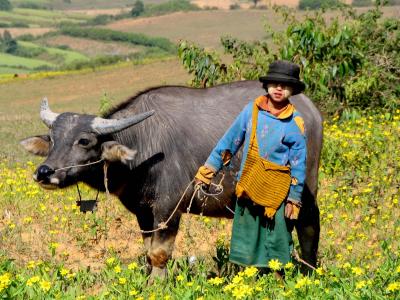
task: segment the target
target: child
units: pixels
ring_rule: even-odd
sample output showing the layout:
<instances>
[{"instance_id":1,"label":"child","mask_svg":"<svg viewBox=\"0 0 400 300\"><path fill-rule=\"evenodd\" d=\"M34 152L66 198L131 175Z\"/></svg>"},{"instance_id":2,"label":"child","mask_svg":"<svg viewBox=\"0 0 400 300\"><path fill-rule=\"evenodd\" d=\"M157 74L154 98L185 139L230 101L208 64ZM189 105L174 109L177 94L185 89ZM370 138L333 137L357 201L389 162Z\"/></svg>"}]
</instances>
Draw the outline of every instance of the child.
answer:
<instances>
[{"instance_id":1,"label":"child","mask_svg":"<svg viewBox=\"0 0 400 300\"><path fill-rule=\"evenodd\" d=\"M233 224L230 254L230 261L237 264L265 268L272 259L279 260L283 265L290 261L293 247L290 222L286 221L297 219L301 205L301 197L304 185L306 169L306 144L303 119L288 99L292 95L302 92L305 86L299 79L300 68L296 64L286 61L276 61L270 64L268 74L260 79L268 94L259 97L246 106L212 151L204 166L200 167L195 177L197 183L210 184L212 179L232 155L236 154L240 147L244 144L243 157L241 163L236 191L238 197Z\"/></svg>"}]
</instances>

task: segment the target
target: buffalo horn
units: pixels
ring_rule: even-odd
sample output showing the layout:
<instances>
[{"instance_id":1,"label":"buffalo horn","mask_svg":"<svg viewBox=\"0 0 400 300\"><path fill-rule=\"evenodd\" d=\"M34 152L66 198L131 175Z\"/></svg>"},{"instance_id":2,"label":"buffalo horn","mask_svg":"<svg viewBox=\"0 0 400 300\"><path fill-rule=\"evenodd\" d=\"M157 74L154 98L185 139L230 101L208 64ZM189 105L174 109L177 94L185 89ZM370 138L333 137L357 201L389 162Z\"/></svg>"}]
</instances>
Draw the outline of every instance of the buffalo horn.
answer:
<instances>
[{"instance_id":1,"label":"buffalo horn","mask_svg":"<svg viewBox=\"0 0 400 300\"><path fill-rule=\"evenodd\" d=\"M150 111L146 112L130 117L121 119L106 119L97 117L92 121L91 128L99 134L111 134L122 130L138 123L146 119L154 114L154 109Z\"/></svg>"},{"instance_id":2,"label":"buffalo horn","mask_svg":"<svg viewBox=\"0 0 400 300\"><path fill-rule=\"evenodd\" d=\"M45 123L47 127L51 128L54 121L55 121L59 114L52 112L49 107L47 98L45 96L42 100L40 110L40 116L43 122Z\"/></svg>"}]
</instances>

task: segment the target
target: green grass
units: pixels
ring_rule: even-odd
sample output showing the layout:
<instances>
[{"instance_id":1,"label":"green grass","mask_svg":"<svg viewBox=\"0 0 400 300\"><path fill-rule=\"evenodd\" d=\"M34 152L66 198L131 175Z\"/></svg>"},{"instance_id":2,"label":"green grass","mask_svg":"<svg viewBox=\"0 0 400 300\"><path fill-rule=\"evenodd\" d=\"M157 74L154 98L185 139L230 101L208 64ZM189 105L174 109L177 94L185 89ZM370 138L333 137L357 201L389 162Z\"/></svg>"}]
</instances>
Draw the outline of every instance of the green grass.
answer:
<instances>
[{"instance_id":1,"label":"green grass","mask_svg":"<svg viewBox=\"0 0 400 300\"><path fill-rule=\"evenodd\" d=\"M52 67L56 66L54 64L47 62L43 60L34 59L26 58L10 55L11 54L0 53L0 64L1 66L14 67L20 67L28 69L32 69L37 68L43 66Z\"/></svg>"},{"instance_id":2,"label":"green grass","mask_svg":"<svg viewBox=\"0 0 400 300\"><path fill-rule=\"evenodd\" d=\"M26 73L30 73L31 71L30 69L26 68L20 68L4 67L0 67L0 74L11 74ZM1 80L1 76L0 78Z\"/></svg>"},{"instance_id":3,"label":"green grass","mask_svg":"<svg viewBox=\"0 0 400 300\"><path fill-rule=\"evenodd\" d=\"M4 11L0 11L0 19L3 22L19 22L27 24L33 27L45 27L54 26L62 22L81 23L86 21L91 18L83 14L72 13L68 13L61 11L44 10L28 9L16 8L9 12Z\"/></svg>"},{"instance_id":4,"label":"green grass","mask_svg":"<svg viewBox=\"0 0 400 300\"><path fill-rule=\"evenodd\" d=\"M24 47L31 48L43 48L50 56L57 57L62 57L63 62L61 63L64 64L68 64L74 61L80 60L80 61L89 59L86 56L78 52L74 51L58 49L58 48L47 47L43 47L33 43L29 42L20 41L17 43Z\"/></svg>"}]
</instances>

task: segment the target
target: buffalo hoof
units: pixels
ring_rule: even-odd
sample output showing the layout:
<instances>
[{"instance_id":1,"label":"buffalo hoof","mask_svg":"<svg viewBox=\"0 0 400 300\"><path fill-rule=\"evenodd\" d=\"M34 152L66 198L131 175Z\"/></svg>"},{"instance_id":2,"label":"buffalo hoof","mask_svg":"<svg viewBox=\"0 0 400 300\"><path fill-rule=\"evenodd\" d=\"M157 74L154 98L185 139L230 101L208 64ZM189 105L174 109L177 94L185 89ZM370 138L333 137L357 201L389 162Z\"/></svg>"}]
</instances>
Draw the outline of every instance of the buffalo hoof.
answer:
<instances>
[{"instance_id":1,"label":"buffalo hoof","mask_svg":"<svg viewBox=\"0 0 400 300\"><path fill-rule=\"evenodd\" d=\"M162 268L156 267L153 266L147 283L148 285L152 285L155 281L160 280L162 281L163 280L167 277L167 270L166 268Z\"/></svg>"}]
</instances>

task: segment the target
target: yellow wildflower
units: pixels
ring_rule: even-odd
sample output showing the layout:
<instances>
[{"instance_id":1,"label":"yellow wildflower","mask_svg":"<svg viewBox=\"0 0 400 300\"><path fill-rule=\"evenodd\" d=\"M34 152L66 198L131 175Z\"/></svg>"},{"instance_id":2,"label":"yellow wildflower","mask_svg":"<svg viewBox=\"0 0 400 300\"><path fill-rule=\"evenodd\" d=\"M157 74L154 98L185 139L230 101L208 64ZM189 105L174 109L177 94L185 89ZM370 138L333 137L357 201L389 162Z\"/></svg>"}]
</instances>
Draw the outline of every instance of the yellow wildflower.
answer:
<instances>
[{"instance_id":1,"label":"yellow wildflower","mask_svg":"<svg viewBox=\"0 0 400 300\"><path fill-rule=\"evenodd\" d=\"M243 281L243 278L240 276L236 275L232 280L232 283L237 284Z\"/></svg>"},{"instance_id":2,"label":"yellow wildflower","mask_svg":"<svg viewBox=\"0 0 400 300\"><path fill-rule=\"evenodd\" d=\"M296 282L295 287L297 289L299 289L303 287L304 286L311 285L312 283L312 282L308 277L304 277L300 279Z\"/></svg>"},{"instance_id":3,"label":"yellow wildflower","mask_svg":"<svg viewBox=\"0 0 400 300\"><path fill-rule=\"evenodd\" d=\"M358 267L353 267L352 269L352 273L358 276L362 275L364 272L364 270L362 268Z\"/></svg>"},{"instance_id":4,"label":"yellow wildflower","mask_svg":"<svg viewBox=\"0 0 400 300\"><path fill-rule=\"evenodd\" d=\"M323 275L324 273L324 271L322 267L320 267L316 269L316 273L319 275Z\"/></svg>"},{"instance_id":5,"label":"yellow wildflower","mask_svg":"<svg viewBox=\"0 0 400 300\"><path fill-rule=\"evenodd\" d=\"M134 296L138 294L138 291L135 289L133 289L129 291L129 295L132 296Z\"/></svg>"},{"instance_id":6,"label":"yellow wildflower","mask_svg":"<svg viewBox=\"0 0 400 300\"><path fill-rule=\"evenodd\" d=\"M126 284L127 280L126 278L122 277L120 277L118 282L120 282L118 283L122 285Z\"/></svg>"},{"instance_id":7,"label":"yellow wildflower","mask_svg":"<svg viewBox=\"0 0 400 300\"><path fill-rule=\"evenodd\" d=\"M40 281L40 277L38 276L34 276L32 277L29 279L28 279L26 284L27 286L31 286L35 283L36 283Z\"/></svg>"},{"instance_id":8,"label":"yellow wildflower","mask_svg":"<svg viewBox=\"0 0 400 300\"><path fill-rule=\"evenodd\" d=\"M42 290L46 292L50 290L51 286L51 282L45 280L41 280L43 281L40 281L40 286Z\"/></svg>"},{"instance_id":9,"label":"yellow wildflower","mask_svg":"<svg viewBox=\"0 0 400 300\"><path fill-rule=\"evenodd\" d=\"M133 262L129 264L128 267L129 270L133 270L137 268L138 266L136 262Z\"/></svg>"},{"instance_id":10,"label":"yellow wildflower","mask_svg":"<svg viewBox=\"0 0 400 300\"><path fill-rule=\"evenodd\" d=\"M282 267L282 266L281 262L276 259L273 259L269 261L268 266L271 270L276 271L280 270Z\"/></svg>"},{"instance_id":11,"label":"yellow wildflower","mask_svg":"<svg viewBox=\"0 0 400 300\"><path fill-rule=\"evenodd\" d=\"M366 286L366 281L363 280L363 281L358 282L356 285L356 289L361 289Z\"/></svg>"},{"instance_id":12,"label":"yellow wildflower","mask_svg":"<svg viewBox=\"0 0 400 300\"><path fill-rule=\"evenodd\" d=\"M5 289L10 285L11 281L11 274L9 273L5 273L0 276L0 292Z\"/></svg>"},{"instance_id":13,"label":"yellow wildflower","mask_svg":"<svg viewBox=\"0 0 400 300\"><path fill-rule=\"evenodd\" d=\"M31 269L35 268L35 261L29 261L27 265L28 270L29 269Z\"/></svg>"},{"instance_id":14,"label":"yellow wildflower","mask_svg":"<svg viewBox=\"0 0 400 300\"><path fill-rule=\"evenodd\" d=\"M258 271L259 270L255 267L247 267L244 271L244 272L247 278L248 277L253 277Z\"/></svg>"},{"instance_id":15,"label":"yellow wildflower","mask_svg":"<svg viewBox=\"0 0 400 300\"><path fill-rule=\"evenodd\" d=\"M400 282L392 282L394 283L390 283L387 288L388 293L389 292L392 292L400 290Z\"/></svg>"},{"instance_id":16,"label":"yellow wildflower","mask_svg":"<svg viewBox=\"0 0 400 300\"><path fill-rule=\"evenodd\" d=\"M65 268L61 268L60 273L64 278L69 272L69 270Z\"/></svg>"},{"instance_id":17,"label":"yellow wildflower","mask_svg":"<svg viewBox=\"0 0 400 300\"><path fill-rule=\"evenodd\" d=\"M223 283L224 282L224 278L216 277L214 278L212 278L208 280L208 284L209 283L213 285L216 285L217 286Z\"/></svg>"},{"instance_id":18,"label":"yellow wildflower","mask_svg":"<svg viewBox=\"0 0 400 300\"><path fill-rule=\"evenodd\" d=\"M121 272L121 267L118 265L114 267L114 272L118 274L119 273Z\"/></svg>"},{"instance_id":19,"label":"yellow wildflower","mask_svg":"<svg viewBox=\"0 0 400 300\"><path fill-rule=\"evenodd\" d=\"M184 279L183 275L178 275L176 278L177 281L183 281Z\"/></svg>"},{"instance_id":20,"label":"yellow wildflower","mask_svg":"<svg viewBox=\"0 0 400 300\"><path fill-rule=\"evenodd\" d=\"M285 264L284 268L287 269L293 269L294 268L294 264L291 262L289 262Z\"/></svg>"},{"instance_id":21,"label":"yellow wildflower","mask_svg":"<svg viewBox=\"0 0 400 300\"><path fill-rule=\"evenodd\" d=\"M111 257L107 259L106 262L108 265L112 265L115 261L115 258L113 257Z\"/></svg>"}]
</instances>

